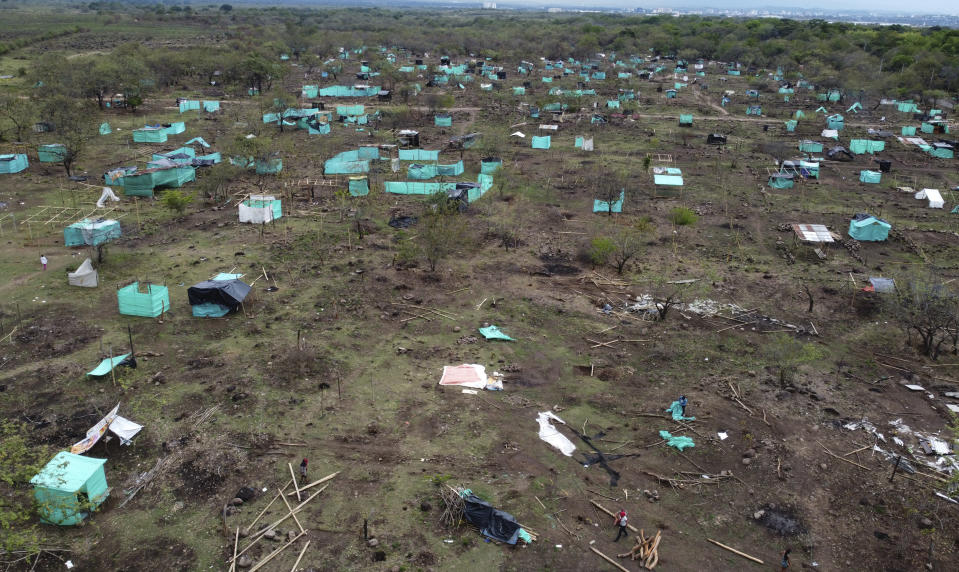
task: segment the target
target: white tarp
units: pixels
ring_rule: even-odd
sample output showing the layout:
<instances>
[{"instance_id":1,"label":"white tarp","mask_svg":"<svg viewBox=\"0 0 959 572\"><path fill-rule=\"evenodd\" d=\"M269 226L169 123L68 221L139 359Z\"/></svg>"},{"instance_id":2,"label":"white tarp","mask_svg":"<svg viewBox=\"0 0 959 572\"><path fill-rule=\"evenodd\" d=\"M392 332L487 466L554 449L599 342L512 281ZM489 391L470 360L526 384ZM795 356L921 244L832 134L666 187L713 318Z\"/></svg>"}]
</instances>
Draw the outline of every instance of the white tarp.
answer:
<instances>
[{"instance_id":1,"label":"white tarp","mask_svg":"<svg viewBox=\"0 0 959 572\"><path fill-rule=\"evenodd\" d=\"M250 201L254 201L264 206L251 206L244 204L247 200L238 204L239 223L243 223L264 224L273 221L273 209L272 202L276 198L272 196L262 195L250 195Z\"/></svg>"},{"instance_id":2,"label":"white tarp","mask_svg":"<svg viewBox=\"0 0 959 572\"><path fill-rule=\"evenodd\" d=\"M928 208L944 208L944 201L938 189L923 189L915 194L915 198L920 200L925 199L928 201Z\"/></svg>"},{"instance_id":3,"label":"white tarp","mask_svg":"<svg viewBox=\"0 0 959 572\"><path fill-rule=\"evenodd\" d=\"M68 272L68 282L70 286L91 287L98 287L98 274L97 270L93 268L91 259L87 257L75 272Z\"/></svg>"},{"instance_id":4,"label":"white tarp","mask_svg":"<svg viewBox=\"0 0 959 572\"><path fill-rule=\"evenodd\" d=\"M488 377L485 371L485 367L477 364L464 364L456 366L444 366L443 373L439 385L454 385L467 388L484 389L488 384Z\"/></svg>"},{"instance_id":5,"label":"white tarp","mask_svg":"<svg viewBox=\"0 0 959 572\"><path fill-rule=\"evenodd\" d=\"M130 445L134 436L144 427L121 416L117 415L109 427L110 431L117 435L120 439L122 445Z\"/></svg>"},{"instance_id":6,"label":"white tarp","mask_svg":"<svg viewBox=\"0 0 959 572\"><path fill-rule=\"evenodd\" d=\"M97 208L104 208L107 200L115 202L119 202L120 199L117 196L113 191L111 187L103 187L103 189L100 197L96 203Z\"/></svg>"},{"instance_id":7,"label":"white tarp","mask_svg":"<svg viewBox=\"0 0 959 572\"><path fill-rule=\"evenodd\" d=\"M594 151L593 138L588 138L590 139L584 139L583 141L582 150L585 151Z\"/></svg>"},{"instance_id":8,"label":"white tarp","mask_svg":"<svg viewBox=\"0 0 959 572\"><path fill-rule=\"evenodd\" d=\"M546 442L558 449L566 456L571 456L576 447L572 442L555 428L550 421L551 419L564 424L566 423L551 412L547 411L538 413L537 420L539 424L539 437Z\"/></svg>"}]
</instances>

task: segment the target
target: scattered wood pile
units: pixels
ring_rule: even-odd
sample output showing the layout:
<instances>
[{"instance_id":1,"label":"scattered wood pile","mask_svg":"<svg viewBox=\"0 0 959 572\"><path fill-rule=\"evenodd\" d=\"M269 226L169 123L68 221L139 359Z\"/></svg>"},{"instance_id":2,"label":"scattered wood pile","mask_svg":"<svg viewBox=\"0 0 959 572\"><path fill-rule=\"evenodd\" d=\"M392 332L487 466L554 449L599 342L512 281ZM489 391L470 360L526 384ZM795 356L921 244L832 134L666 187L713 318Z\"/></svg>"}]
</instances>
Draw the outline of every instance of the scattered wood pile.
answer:
<instances>
[{"instance_id":1,"label":"scattered wood pile","mask_svg":"<svg viewBox=\"0 0 959 572\"><path fill-rule=\"evenodd\" d=\"M639 533L635 538L636 542L632 549L626 553L617 555L619 559L628 557L632 560L639 560L641 564L646 570L653 570L658 563L658 548L661 538L661 532L659 529L655 536L646 538L644 534L644 530L641 529Z\"/></svg>"}]
</instances>

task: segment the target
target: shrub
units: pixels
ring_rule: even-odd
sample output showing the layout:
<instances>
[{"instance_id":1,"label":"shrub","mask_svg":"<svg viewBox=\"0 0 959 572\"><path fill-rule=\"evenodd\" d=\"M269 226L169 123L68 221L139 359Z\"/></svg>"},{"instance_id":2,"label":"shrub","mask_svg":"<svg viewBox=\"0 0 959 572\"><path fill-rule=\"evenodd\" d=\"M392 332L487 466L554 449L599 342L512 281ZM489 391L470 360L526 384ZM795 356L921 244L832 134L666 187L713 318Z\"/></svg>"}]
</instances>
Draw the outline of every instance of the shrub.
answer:
<instances>
[{"instance_id":1,"label":"shrub","mask_svg":"<svg viewBox=\"0 0 959 572\"><path fill-rule=\"evenodd\" d=\"M167 208L178 215L182 215L187 207L193 202L194 198L193 194L186 194L176 189L172 189L164 192L161 199L161 203Z\"/></svg>"},{"instance_id":2,"label":"shrub","mask_svg":"<svg viewBox=\"0 0 959 572\"><path fill-rule=\"evenodd\" d=\"M606 264L611 256L616 250L616 244L610 237L596 237L591 240L589 251L589 257L591 262L598 266Z\"/></svg>"},{"instance_id":3,"label":"shrub","mask_svg":"<svg viewBox=\"0 0 959 572\"><path fill-rule=\"evenodd\" d=\"M696 223L698 219L698 215L690 209L686 207L676 207L670 212L669 219L674 225L681 226L692 225Z\"/></svg>"}]
</instances>

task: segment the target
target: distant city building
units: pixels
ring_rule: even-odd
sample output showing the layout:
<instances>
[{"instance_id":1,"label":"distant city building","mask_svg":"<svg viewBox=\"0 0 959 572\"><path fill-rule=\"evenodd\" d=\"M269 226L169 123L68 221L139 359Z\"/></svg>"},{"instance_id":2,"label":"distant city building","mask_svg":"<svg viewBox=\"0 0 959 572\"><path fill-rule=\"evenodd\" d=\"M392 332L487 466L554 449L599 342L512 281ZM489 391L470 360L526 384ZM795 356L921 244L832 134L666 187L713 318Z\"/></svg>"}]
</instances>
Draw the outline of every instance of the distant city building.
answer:
<instances>
[{"instance_id":1,"label":"distant city building","mask_svg":"<svg viewBox=\"0 0 959 572\"><path fill-rule=\"evenodd\" d=\"M489 9L494 10L498 7L497 6L495 2L483 2L482 7L484 9Z\"/></svg>"}]
</instances>

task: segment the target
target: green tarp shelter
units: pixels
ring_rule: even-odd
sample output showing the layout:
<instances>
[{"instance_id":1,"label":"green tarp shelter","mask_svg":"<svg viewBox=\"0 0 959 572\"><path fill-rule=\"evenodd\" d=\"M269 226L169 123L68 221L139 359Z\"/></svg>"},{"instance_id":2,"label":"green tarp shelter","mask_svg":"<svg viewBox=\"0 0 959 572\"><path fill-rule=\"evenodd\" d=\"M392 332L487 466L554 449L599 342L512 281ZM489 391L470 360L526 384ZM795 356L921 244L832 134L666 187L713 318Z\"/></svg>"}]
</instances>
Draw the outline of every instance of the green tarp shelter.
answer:
<instances>
[{"instance_id":1,"label":"green tarp shelter","mask_svg":"<svg viewBox=\"0 0 959 572\"><path fill-rule=\"evenodd\" d=\"M532 136L531 147L534 149L549 149L551 144L551 136Z\"/></svg>"},{"instance_id":2,"label":"green tarp shelter","mask_svg":"<svg viewBox=\"0 0 959 572\"><path fill-rule=\"evenodd\" d=\"M910 101L897 102L897 107L898 111L906 113L918 113L920 112L916 104Z\"/></svg>"},{"instance_id":3,"label":"green tarp shelter","mask_svg":"<svg viewBox=\"0 0 959 572\"><path fill-rule=\"evenodd\" d=\"M180 100L179 105L179 112L183 113L187 111L200 110L201 108L201 102L196 100Z\"/></svg>"},{"instance_id":4,"label":"green tarp shelter","mask_svg":"<svg viewBox=\"0 0 959 572\"><path fill-rule=\"evenodd\" d=\"M100 245L120 237L122 233L119 221L109 219L103 220L97 220L83 219L64 228L64 246L81 246L85 245L94 246Z\"/></svg>"},{"instance_id":5,"label":"green tarp shelter","mask_svg":"<svg viewBox=\"0 0 959 572\"><path fill-rule=\"evenodd\" d=\"M876 184L880 183L882 173L878 171L864 170L860 171L860 176L859 180L863 183Z\"/></svg>"},{"instance_id":6,"label":"green tarp shelter","mask_svg":"<svg viewBox=\"0 0 959 572\"><path fill-rule=\"evenodd\" d=\"M119 356L116 356L102 360L98 366L89 372L86 373L87 376L98 377L103 376L108 374L123 361L128 358L131 354L127 353Z\"/></svg>"},{"instance_id":7,"label":"green tarp shelter","mask_svg":"<svg viewBox=\"0 0 959 572\"><path fill-rule=\"evenodd\" d=\"M693 114L680 114L679 119L679 125L693 125Z\"/></svg>"},{"instance_id":8,"label":"green tarp shelter","mask_svg":"<svg viewBox=\"0 0 959 572\"><path fill-rule=\"evenodd\" d=\"M0 174L11 174L20 172L26 169L29 165L27 155L25 154L5 154L0 156Z\"/></svg>"},{"instance_id":9,"label":"green tarp shelter","mask_svg":"<svg viewBox=\"0 0 959 572\"><path fill-rule=\"evenodd\" d=\"M483 335L485 339L492 340L514 341L514 339L504 333L495 325L491 325L484 328L479 328L478 331Z\"/></svg>"},{"instance_id":10,"label":"green tarp shelter","mask_svg":"<svg viewBox=\"0 0 959 572\"><path fill-rule=\"evenodd\" d=\"M282 201L271 195L250 195L249 198L239 203L238 208L238 214L239 222L243 223L264 224L273 221L282 217Z\"/></svg>"},{"instance_id":11,"label":"green tarp shelter","mask_svg":"<svg viewBox=\"0 0 959 572\"><path fill-rule=\"evenodd\" d=\"M204 100L202 103L202 110L208 113L212 113L221 110L220 102L216 101Z\"/></svg>"},{"instance_id":12,"label":"green tarp shelter","mask_svg":"<svg viewBox=\"0 0 959 572\"><path fill-rule=\"evenodd\" d=\"M918 129L914 126L903 126L901 129L901 135L906 136L915 136Z\"/></svg>"},{"instance_id":13,"label":"green tarp shelter","mask_svg":"<svg viewBox=\"0 0 959 572\"><path fill-rule=\"evenodd\" d=\"M268 174L276 174L283 170L282 158L270 158L268 159L259 159L255 161L255 173L259 175Z\"/></svg>"},{"instance_id":14,"label":"green tarp shelter","mask_svg":"<svg viewBox=\"0 0 959 572\"><path fill-rule=\"evenodd\" d=\"M117 290L119 314L144 317L157 317L162 313L170 310L170 302L168 287L148 283L144 285L143 293L138 281Z\"/></svg>"},{"instance_id":15,"label":"green tarp shelter","mask_svg":"<svg viewBox=\"0 0 959 572\"><path fill-rule=\"evenodd\" d=\"M398 158L402 161L433 162L438 161L439 150L411 149L400 149L399 151Z\"/></svg>"},{"instance_id":16,"label":"green tarp shelter","mask_svg":"<svg viewBox=\"0 0 959 572\"><path fill-rule=\"evenodd\" d=\"M748 106L746 110L746 114L747 116L751 115L760 116L762 115L762 106Z\"/></svg>"},{"instance_id":17,"label":"green tarp shelter","mask_svg":"<svg viewBox=\"0 0 959 572\"><path fill-rule=\"evenodd\" d=\"M183 184L196 180L195 168L190 165L181 165L168 167L154 167L141 171L137 170L131 173L122 175L113 183L124 188L124 195L131 196L137 196L152 197L156 188L180 188Z\"/></svg>"},{"instance_id":18,"label":"green tarp shelter","mask_svg":"<svg viewBox=\"0 0 959 572\"><path fill-rule=\"evenodd\" d=\"M454 190L457 184L452 182L447 183L427 182L410 182L388 181L384 183L384 192L395 194L406 194L427 195Z\"/></svg>"},{"instance_id":19,"label":"green tarp shelter","mask_svg":"<svg viewBox=\"0 0 959 572\"><path fill-rule=\"evenodd\" d=\"M525 87L517 86L512 88L513 95L525 95L526 91L525 92Z\"/></svg>"},{"instance_id":20,"label":"green tarp shelter","mask_svg":"<svg viewBox=\"0 0 959 572\"><path fill-rule=\"evenodd\" d=\"M594 200L593 211L595 213L621 213L625 196L624 190L621 190L619 197L617 200L611 203L607 201L596 199Z\"/></svg>"},{"instance_id":21,"label":"green tarp shelter","mask_svg":"<svg viewBox=\"0 0 959 572\"><path fill-rule=\"evenodd\" d=\"M38 160L44 163L57 163L62 162L67 155L67 149L65 145L61 144L48 144L38 146L37 150Z\"/></svg>"},{"instance_id":22,"label":"green tarp shelter","mask_svg":"<svg viewBox=\"0 0 959 572\"><path fill-rule=\"evenodd\" d=\"M793 116L795 120L801 119L806 117L805 113L801 110L797 110L794 114Z\"/></svg>"},{"instance_id":23,"label":"green tarp shelter","mask_svg":"<svg viewBox=\"0 0 959 572\"><path fill-rule=\"evenodd\" d=\"M436 165L437 174L440 176L457 176L463 174L464 170L464 162L461 160L456 163L447 165L440 164Z\"/></svg>"},{"instance_id":24,"label":"green tarp shelter","mask_svg":"<svg viewBox=\"0 0 959 572\"><path fill-rule=\"evenodd\" d=\"M41 520L46 523L64 526L78 525L93 511L103 503L110 494L103 467L107 459L96 459L61 451L37 474L29 481L34 487L34 496Z\"/></svg>"},{"instance_id":25,"label":"green tarp shelter","mask_svg":"<svg viewBox=\"0 0 959 572\"><path fill-rule=\"evenodd\" d=\"M422 180L434 178L438 175L437 166L436 164L425 164L411 163L407 169L407 177L411 179Z\"/></svg>"},{"instance_id":26,"label":"green tarp shelter","mask_svg":"<svg viewBox=\"0 0 959 572\"><path fill-rule=\"evenodd\" d=\"M434 117L434 126L450 127L452 124L452 116L445 114L439 114Z\"/></svg>"},{"instance_id":27,"label":"green tarp shelter","mask_svg":"<svg viewBox=\"0 0 959 572\"><path fill-rule=\"evenodd\" d=\"M860 241L883 241L887 239L891 224L867 214L859 214L850 221L848 234L853 238Z\"/></svg>"},{"instance_id":28,"label":"green tarp shelter","mask_svg":"<svg viewBox=\"0 0 959 572\"><path fill-rule=\"evenodd\" d=\"M798 121L794 120L789 120L785 122L785 125L787 132L794 132L796 127L798 123Z\"/></svg>"},{"instance_id":29,"label":"green tarp shelter","mask_svg":"<svg viewBox=\"0 0 959 572\"><path fill-rule=\"evenodd\" d=\"M369 190L368 178L364 176L349 177L348 188L349 194L354 197L359 196L365 196L369 194L370 188Z\"/></svg>"},{"instance_id":30,"label":"green tarp shelter","mask_svg":"<svg viewBox=\"0 0 959 572\"><path fill-rule=\"evenodd\" d=\"M306 85L302 87L301 93L301 97L306 98L314 98L318 97L319 93L319 87L315 85ZM402 67L399 71L404 71ZM413 71L411 69L407 71Z\"/></svg>"},{"instance_id":31,"label":"green tarp shelter","mask_svg":"<svg viewBox=\"0 0 959 572\"><path fill-rule=\"evenodd\" d=\"M786 173L773 173L768 180L768 185L773 188L782 189L794 188L794 178L792 174Z\"/></svg>"},{"instance_id":32,"label":"green tarp shelter","mask_svg":"<svg viewBox=\"0 0 959 572\"><path fill-rule=\"evenodd\" d=\"M804 152L815 153L821 153L823 150L823 144L819 142L808 140L804 140L799 143L799 150Z\"/></svg>"},{"instance_id":33,"label":"green tarp shelter","mask_svg":"<svg viewBox=\"0 0 959 572\"><path fill-rule=\"evenodd\" d=\"M341 117L347 117L360 116L365 114L365 106L361 104L355 105L340 105L336 106L336 114Z\"/></svg>"},{"instance_id":34,"label":"green tarp shelter","mask_svg":"<svg viewBox=\"0 0 959 572\"><path fill-rule=\"evenodd\" d=\"M883 151L885 148L885 141L879 141L856 139L852 139L850 142L849 149L852 154L872 154Z\"/></svg>"},{"instance_id":35,"label":"green tarp shelter","mask_svg":"<svg viewBox=\"0 0 959 572\"><path fill-rule=\"evenodd\" d=\"M847 109L847 112L854 113L858 113L862 108L861 104L859 102L855 102L854 104Z\"/></svg>"},{"instance_id":36,"label":"green tarp shelter","mask_svg":"<svg viewBox=\"0 0 959 572\"><path fill-rule=\"evenodd\" d=\"M826 120L826 124L828 129L837 130L842 130L844 127L844 119L842 115L838 114L827 116Z\"/></svg>"},{"instance_id":37,"label":"green tarp shelter","mask_svg":"<svg viewBox=\"0 0 959 572\"><path fill-rule=\"evenodd\" d=\"M481 173L484 174L491 175L501 168L502 164L502 160L497 158L486 158L481 160Z\"/></svg>"},{"instance_id":38,"label":"green tarp shelter","mask_svg":"<svg viewBox=\"0 0 959 572\"><path fill-rule=\"evenodd\" d=\"M683 178L681 175L659 174L654 174L654 184L664 186L683 186Z\"/></svg>"},{"instance_id":39,"label":"green tarp shelter","mask_svg":"<svg viewBox=\"0 0 959 572\"><path fill-rule=\"evenodd\" d=\"M110 124L106 122L100 124L99 130L99 134L102 135L107 135L113 132L112 131Z\"/></svg>"},{"instance_id":40,"label":"green tarp shelter","mask_svg":"<svg viewBox=\"0 0 959 572\"><path fill-rule=\"evenodd\" d=\"M329 86L319 90L319 96L324 97L369 97L377 95L380 90L380 86Z\"/></svg>"}]
</instances>

